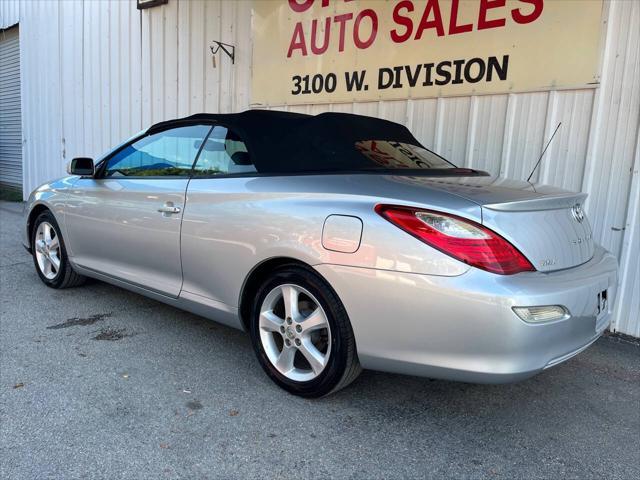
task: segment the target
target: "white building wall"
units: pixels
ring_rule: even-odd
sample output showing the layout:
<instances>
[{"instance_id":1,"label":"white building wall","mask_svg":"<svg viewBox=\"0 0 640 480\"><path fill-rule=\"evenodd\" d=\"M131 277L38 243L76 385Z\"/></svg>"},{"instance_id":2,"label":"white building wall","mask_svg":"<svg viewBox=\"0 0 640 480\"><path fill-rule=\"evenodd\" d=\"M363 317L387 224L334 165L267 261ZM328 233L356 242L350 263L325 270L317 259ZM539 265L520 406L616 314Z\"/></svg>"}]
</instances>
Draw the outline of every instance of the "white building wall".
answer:
<instances>
[{"instance_id":1,"label":"white building wall","mask_svg":"<svg viewBox=\"0 0 640 480\"><path fill-rule=\"evenodd\" d=\"M251 83L251 1L169 0L168 5L137 11L134 0L93 0L51 1L5 0L0 3L0 29L20 22L24 176L25 194L44 180L61 175L69 158L81 155L97 156L112 145L152 123L198 112L232 112L249 108ZM595 240L621 258L620 287L613 328L640 337L639 142L640 104L640 1L614 0L604 4L601 81L597 88L515 94L289 107L285 105L268 107L313 113L327 110L353 112L382 117L406 124L423 143L462 166L470 166L512 178L525 179L558 122L563 123L533 180L589 193L586 207L594 228ZM217 68L213 68L209 46L213 39L236 45L236 64L223 55L217 57Z\"/></svg>"}]
</instances>

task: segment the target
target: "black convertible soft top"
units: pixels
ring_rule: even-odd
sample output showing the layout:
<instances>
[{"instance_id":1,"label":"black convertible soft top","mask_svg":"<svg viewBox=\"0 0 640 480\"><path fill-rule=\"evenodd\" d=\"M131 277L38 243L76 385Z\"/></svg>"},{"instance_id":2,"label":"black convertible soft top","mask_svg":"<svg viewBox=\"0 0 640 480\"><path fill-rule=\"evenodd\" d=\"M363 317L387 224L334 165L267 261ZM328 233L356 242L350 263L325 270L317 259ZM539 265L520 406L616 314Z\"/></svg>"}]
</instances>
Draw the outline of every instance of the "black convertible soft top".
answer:
<instances>
[{"instance_id":1,"label":"black convertible soft top","mask_svg":"<svg viewBox=\"0 0 640 480\"><path fill-rule=\"evenodd\" d=\"M252 161L259 173L286 174L335 172L333 173L362 172L401 171L406 174L483 174L469 169L459 169L434 153L426 150L407 128L402 125L386 120L354 114L330 112L314 115L268 110L249 110L234 114L198 114L180 119L163 122L150 127L148 134L176 126L201 122L219 123L240 135L246 144ZM414 149L425 149L430 159L416 159ZM411 151L407 150L406 145L411 146Z\"/></svg>"}]
</instances>

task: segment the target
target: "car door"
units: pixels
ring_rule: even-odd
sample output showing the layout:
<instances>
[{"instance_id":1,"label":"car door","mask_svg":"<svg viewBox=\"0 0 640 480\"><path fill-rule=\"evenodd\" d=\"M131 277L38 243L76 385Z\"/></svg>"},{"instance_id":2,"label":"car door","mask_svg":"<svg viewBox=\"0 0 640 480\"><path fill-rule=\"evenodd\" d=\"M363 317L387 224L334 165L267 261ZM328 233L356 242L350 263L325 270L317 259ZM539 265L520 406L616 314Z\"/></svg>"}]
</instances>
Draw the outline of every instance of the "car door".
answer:
<instances>
[{"instance_id":1,"label":"car door","mask_svg":"<svg viewBox=\"0 0 640 480\"><path fill-rule=\"evenodd\" d=\"M183 219L181 247L182 252L184 279L182 295L195 294L199 299L206 298L222 304L234 305L237 300L239 285L244 278L245 263L252 263L255 252L253 246L254 226L261 221L267 223L273 219L262 218L262 213L252 205L255 196L247 192L245 184L257 175L250 153L240 135L220 123L213 128L195 164L188 191L188 206Z\"/></svg>"},{"instance_id":2,"label":"car door","mask_svg":"<svg viewBox=\"0 0 640 480\"><path fill-rule=\"evenodd\" d=\"M185 201L185 194L192 167L204 139L211 129L211 125L188 125L143 136L120 148L104 161L94 178L81 178L76 182L68 199L65 218L69 236L69 246L75 264L172 297L178 297L182 283L182 270L180 254L180 230Z\"/></svg>"}]
</instances>

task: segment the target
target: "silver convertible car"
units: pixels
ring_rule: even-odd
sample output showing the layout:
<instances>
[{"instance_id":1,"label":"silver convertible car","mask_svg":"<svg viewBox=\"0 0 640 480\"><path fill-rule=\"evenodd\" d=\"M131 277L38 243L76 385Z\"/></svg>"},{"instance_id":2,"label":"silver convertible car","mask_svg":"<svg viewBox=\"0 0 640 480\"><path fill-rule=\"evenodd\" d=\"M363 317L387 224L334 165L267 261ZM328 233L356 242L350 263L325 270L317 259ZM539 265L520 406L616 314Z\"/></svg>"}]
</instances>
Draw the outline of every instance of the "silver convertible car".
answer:
<instances>
[{"instance_id":1,"label":"silver convertible car","mask_svg":"<svg viewBox=\"0 0 640 480\"><path fill-rule=\"evenodd\" d=\"M585 194L490 177L487 173L456 166L422 146L405 127L388 121L350 114L328 113L312 116L283 112L256 110L226 115L203 114L156 124L108 152L100 159L76 158L69 164L69 176L43 185L31 194L26 209L24 244L33 255L37 273L45 284L56 289L80 285L87 276L99 279L248 332L260 365L274 382L293 394L318 398L350 384L363 368L469 382L509 382L527 378L574 356L594 342L608 326L616 287L617 265L615 257L593 242L591 228L582 208Z\"/></svg>"}]
</instances>

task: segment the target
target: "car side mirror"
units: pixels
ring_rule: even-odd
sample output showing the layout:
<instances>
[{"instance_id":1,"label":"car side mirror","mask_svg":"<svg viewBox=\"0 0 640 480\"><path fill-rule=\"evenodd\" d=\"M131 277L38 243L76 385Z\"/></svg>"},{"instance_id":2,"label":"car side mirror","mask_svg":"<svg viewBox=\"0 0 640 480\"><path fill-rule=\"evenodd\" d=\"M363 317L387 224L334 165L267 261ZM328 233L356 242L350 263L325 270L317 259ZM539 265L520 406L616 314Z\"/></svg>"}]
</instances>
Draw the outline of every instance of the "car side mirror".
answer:
<instances>
[{"instance_id":1,"label":"car side mirror","mask_svg":"<svg viewBox=\"0 0 640 480\"><path fill-rule=\"evenodd\" d=\"M67 172L72 175L89 176L93 176L94 172L94 163L92 158L84 157L77 157L72 159L67 168Z\"/></svg>"}]
</instances>

